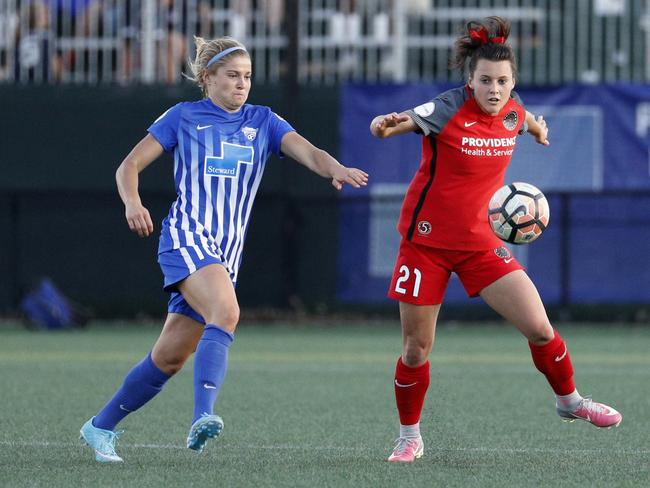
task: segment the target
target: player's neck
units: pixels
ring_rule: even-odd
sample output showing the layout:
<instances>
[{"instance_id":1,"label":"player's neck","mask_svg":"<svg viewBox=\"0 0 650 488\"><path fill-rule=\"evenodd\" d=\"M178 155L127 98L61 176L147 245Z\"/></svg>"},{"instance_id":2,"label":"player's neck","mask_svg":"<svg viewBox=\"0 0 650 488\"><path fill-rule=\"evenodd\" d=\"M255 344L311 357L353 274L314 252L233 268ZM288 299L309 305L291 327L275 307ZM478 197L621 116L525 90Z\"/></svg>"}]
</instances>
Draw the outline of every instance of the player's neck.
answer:
<instances>
[{"instance_id":1,"label":"player's neck","mask_svg":"<svg viewBox=\"0 0 650 488\"><path fill-rule=\"evenodd\" d=\"M225 105L221 100L214 96L208 95L208 97L207 97L213 104L221 109L226 112L232 114L236 113L240 111L243 105L236 108L232 108Z\"/></svg>"}]
</instances>

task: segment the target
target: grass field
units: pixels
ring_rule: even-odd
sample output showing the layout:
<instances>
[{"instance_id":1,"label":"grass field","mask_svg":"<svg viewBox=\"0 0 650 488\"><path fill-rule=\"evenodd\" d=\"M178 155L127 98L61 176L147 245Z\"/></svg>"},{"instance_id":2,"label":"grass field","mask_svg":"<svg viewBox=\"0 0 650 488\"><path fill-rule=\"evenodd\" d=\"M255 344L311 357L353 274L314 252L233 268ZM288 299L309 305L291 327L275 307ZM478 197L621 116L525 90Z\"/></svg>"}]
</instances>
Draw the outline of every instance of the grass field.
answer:
<instances>
[{"instance_id":1,"label":"grass field","mask_svg":"<svg viewBox=\"0 0 650 488\"><path fill-rule=\"evenodd\" d=\"M200 455L183 448L192 410L191 365L170 381L161 395L121 424L125 431L117 448L126 463L100 466L77 441L79 426L109 398L129 368L148 351L159 331L152 327L122 327L106 324L71 333L32 333L10 326L0 328L0 388L1 394L0 485L10 487L32 486L219 487L258 486L398 487L445 486L471 487L650 486L650 328L561 327L574 361L579 389L617 407L625 417L618 429L599 430L583 422L562 423L554 412L552 394L543 377L533 368L525 341L512 329L494 325L440 329L432 360L432 376L422 421L426 456L412 465L389 465L385 460L398 433L391 378L401 336L397 327L367 325L306 327L241 325L231 352L230 370L216 409L226 422L223 434Z\"/></svg>"}]
</instances>

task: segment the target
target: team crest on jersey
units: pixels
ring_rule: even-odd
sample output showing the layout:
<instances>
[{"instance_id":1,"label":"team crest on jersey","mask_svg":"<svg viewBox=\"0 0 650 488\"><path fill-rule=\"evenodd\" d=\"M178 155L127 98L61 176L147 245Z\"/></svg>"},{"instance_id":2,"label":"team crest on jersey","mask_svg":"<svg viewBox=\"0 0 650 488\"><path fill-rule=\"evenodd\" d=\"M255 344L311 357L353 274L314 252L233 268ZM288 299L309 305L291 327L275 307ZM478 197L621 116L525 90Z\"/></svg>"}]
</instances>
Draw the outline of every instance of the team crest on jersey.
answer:
<instances>
[{"instance_id":1,"label":"team crest on jersey","mask_svg":"<svg viewBox=\"0 0 650 488\"><path fill-rule=\"evenodd\" d=\"M513 130L515 129L517 125L518 119L517 113L515 111L511 111L504 117L503 122L504 127L509 130Z\"/></svg>"},{"instance_id":2,"label":"team crest on jersey","mask_svg":"<svg viewBox=\"0 0 650 488\"><path fill-rule=\"evenodd\" d=\"M427 235L431 232L432 228L431 224L427 221L421 221L419 222L418 223L418 232L422 235Z\"/></svg>"},{"instance_id":3,"label":"team crest on jersey","mask_svg":"<svg viewBox=\"0 0 650 488\"><path fill-rule=\"evenodd\" d=\"M505 259L510 257L511 255L509 251L506 247L502 246L494 249L494 253L500 258L501 258Z\"/></svg>"},{"instance_id":4,"label":"team crest on jersey","mask_svg":"<svg viewBox=\"0 0 650 488\"><path fill-rule=\"evenodd\" d=\"M253 141L256 137L258 130L257 128L245 127L242 130L242 131L248 140Z\"/></svg>"}]
</instances>

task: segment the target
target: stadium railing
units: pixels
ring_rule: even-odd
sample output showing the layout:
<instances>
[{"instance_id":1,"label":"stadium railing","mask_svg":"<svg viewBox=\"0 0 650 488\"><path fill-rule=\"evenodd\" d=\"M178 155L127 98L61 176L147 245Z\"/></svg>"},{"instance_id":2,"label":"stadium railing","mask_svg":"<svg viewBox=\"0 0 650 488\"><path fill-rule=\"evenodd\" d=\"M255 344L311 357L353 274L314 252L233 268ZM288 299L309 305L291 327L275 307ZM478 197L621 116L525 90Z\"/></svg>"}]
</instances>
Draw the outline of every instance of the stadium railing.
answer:
<instances>
[{"instance_id":1,"label":"stadium railing","mask_svg":"<svg viewBox=\"0 0 650 488\"><path fill-rule=\"evenodd\" d=\"M449 53L459 29L467 20L498 14L512 20L511 43L518 49L519 81L526 84L552 84L568 82L650 81L650 3L646 0L608 1L539 0L509 0L507 6L495 7L491 0L376 0L370 1L334 0L148 0L90 0L86 1L6 0L0 3L0 79L6 82L113 83L180 83L187 58L193 54L193 34L209 38L230 35L244 42L252 53L256 83L278 83L291 76L306 84L333 84L348 80L378 81L443 81L456 77L448 68Z\"/></svg>"}]
</instances>

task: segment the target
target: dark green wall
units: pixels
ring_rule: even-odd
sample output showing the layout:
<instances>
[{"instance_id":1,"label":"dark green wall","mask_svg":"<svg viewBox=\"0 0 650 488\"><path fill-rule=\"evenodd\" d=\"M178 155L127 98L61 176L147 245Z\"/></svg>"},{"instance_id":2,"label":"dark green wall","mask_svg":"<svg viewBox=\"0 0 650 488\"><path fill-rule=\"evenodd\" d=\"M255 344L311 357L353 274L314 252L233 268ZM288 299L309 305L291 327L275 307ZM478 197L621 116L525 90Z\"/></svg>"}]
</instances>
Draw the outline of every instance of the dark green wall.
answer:
<instances>
[{"instance_id":1,"label":"dark green wall","mask_svg":"<svg viewBox=\"0 0 650 488\"><path fill-rule=\"evenodd\" d=\"M161 275L156 260L157 238L139 239L128 230L114 182L114 172L125 155L146 133L147 126L168 107L182 100L199 98L199 91L192 87L32 87L0 86L0 257L0 313L12 312L21 293L41 276L50 276L65 293L105 316L127 316L139 313L162 315L167 297L161 290ZM242 307L284 307L290 299L316 308L332 304L335 292L337 199L328 181L310 173L293 161L275 159L268 166L254 209L237 291ZM278 87L254 87L249 102L268 105L285 117L310 141L336 155L338 144L338 89L304 89L289 96ZM167 154L141 173L141 193L158 229L174 198L171 159Z\"/></svg>"}]
</instances>

